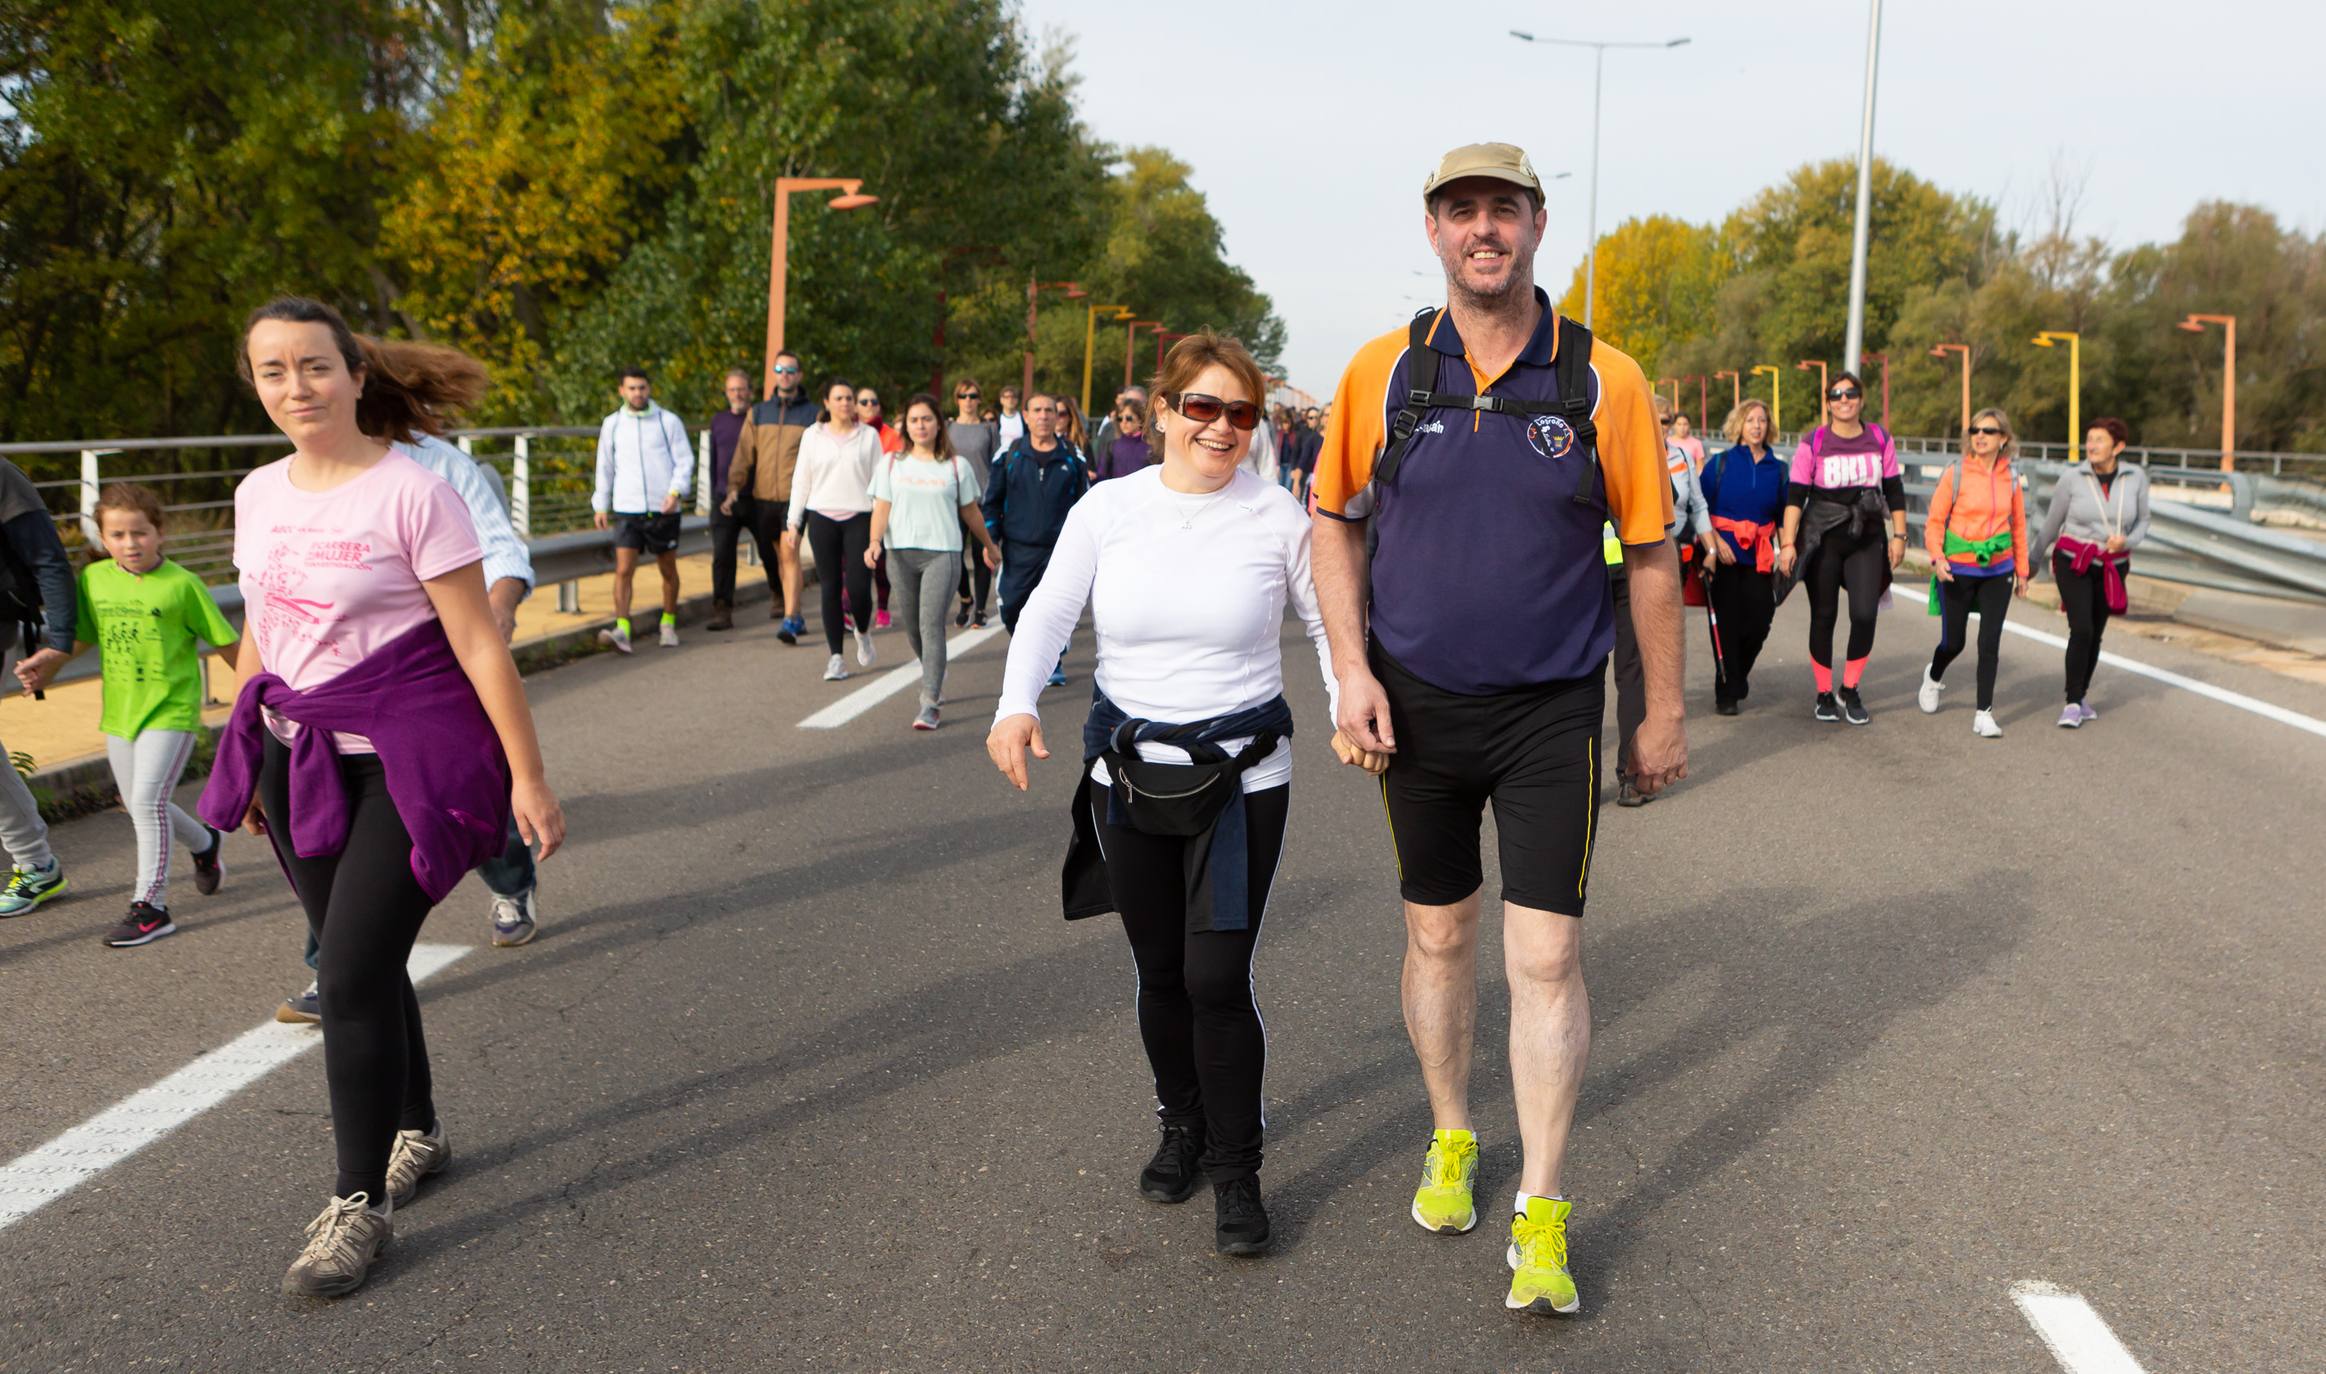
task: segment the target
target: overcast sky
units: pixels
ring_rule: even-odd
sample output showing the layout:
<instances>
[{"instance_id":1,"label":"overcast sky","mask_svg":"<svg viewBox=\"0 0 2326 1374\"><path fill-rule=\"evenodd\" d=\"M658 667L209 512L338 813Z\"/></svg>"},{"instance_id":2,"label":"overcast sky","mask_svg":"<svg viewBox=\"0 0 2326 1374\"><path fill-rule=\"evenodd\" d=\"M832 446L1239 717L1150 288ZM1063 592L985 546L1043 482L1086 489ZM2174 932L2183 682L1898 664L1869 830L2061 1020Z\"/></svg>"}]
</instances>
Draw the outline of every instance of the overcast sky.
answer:
<instances>
[{"instance_id":1,"label":"overcast sky","mask_svg":"<svg viewBox=\"0 0 2326 1374\"><path fill-rule=\"evenodd\" d=\"M1290 333L1285 357L1293 383L1326 396L1355 347L1443 294L1422 236L1418 188L1442 151L1458 143L1501 139L1527 148L1541 173L1574 172L1553 186L1538 278L1556 297L1583 251L1587 224L1592 54L1519 43L1506 30L1597 40L1692 39L1681 49L1608 53L1598 215L1603 234L1628 217L1660 212L1713 221L1805 161L1856 154L1867 9L1864 0L1678 1L1621 8L1508 0L1389 4L1365 0L1178 0L1170 4L1021 0L1029 27L1074 35L1084 118L1099 137L1120 144L1161 144L1187 161L1225 231L1228 254L1271 296ZM2315 0L1888 0L1876 121L1876 151L1944 188L1997 200L2009 225L2032 224L2055 160L2086 178L2080 228L2119 244L2173 237L2187 209L2208 197L2260 203L2310 233L2326 225L2326 4Z\"/></svg>"}]
</instances>

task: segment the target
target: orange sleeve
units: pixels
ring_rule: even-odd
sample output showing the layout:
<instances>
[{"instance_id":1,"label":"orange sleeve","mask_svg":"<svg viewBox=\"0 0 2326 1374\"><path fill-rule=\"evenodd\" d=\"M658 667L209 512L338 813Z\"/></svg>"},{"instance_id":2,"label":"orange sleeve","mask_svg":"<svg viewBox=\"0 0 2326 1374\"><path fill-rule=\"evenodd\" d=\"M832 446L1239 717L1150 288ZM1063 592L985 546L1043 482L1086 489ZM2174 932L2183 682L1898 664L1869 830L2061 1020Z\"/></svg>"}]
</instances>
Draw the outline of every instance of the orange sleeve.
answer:
<instances>
[{"instance_id":1,"label":"orange sleeve","mask_svg":"<svg viewBox=\"0 0 2326 1374\"><path fill-rule=\"evenodd\" d=\"M1673 518L1671 477L1646 379L1636 362L1618 349L1594 339L1591 362L1598 375L1600 390L1594 413L1597 447L1611 520L1622 544L1651 545L1663 541Z\"/></svg>"},{"instance_id":2,"label":"orange sleeve","mask_svg":"<svg viewBox=\"0 0 2326 1374\"><path fill-rule=\"evenodd\" d=\"M1956 465L1950 464L1944 471L1934 490L1926 512L1924 541L1926 553L1934 564L1944 561L1944 538L1954 501ZM2024 529L2022 520L2021 533L2023 538Z\"/></svg>"},{"instance_id":3,"label":"orange sleeve","mask_svg":"<svg viewBox=\"0 0 2326 1374\"><path fill-rule=\"evenodd\" d=\"M1368 342L1351 360L1336 391L1311 480L1316 510L1344 519L1362 519L1371 514L1371 502L1358 500L1371 481L1374 462L1386 439L1386 398L1393 371L1405 345L1406 331L1401 329Z\"/></svg>"}]
</instances>

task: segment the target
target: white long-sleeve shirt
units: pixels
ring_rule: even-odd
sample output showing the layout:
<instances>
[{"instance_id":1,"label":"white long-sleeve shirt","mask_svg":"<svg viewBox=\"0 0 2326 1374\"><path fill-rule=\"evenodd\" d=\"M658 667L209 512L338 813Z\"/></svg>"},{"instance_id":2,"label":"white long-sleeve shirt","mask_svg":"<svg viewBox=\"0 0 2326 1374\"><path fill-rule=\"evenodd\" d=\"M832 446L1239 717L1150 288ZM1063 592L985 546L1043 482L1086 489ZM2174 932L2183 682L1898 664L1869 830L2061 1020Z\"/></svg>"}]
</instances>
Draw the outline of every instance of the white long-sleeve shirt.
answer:
<instances>
[{"instance_id":1,"label":"white long-sleeve shirt","mask_svg":"<svg viewBox=\"0 0 2326 1374\"><path fill-rule=\"evenodd\" d=\"M1268 484L1278 483L1280 466L1278 441L1271 423L1263 418L1256 424L1242 467Z\"/></svg>"},{"instance_id":2,"label":"white long-sleeve shirt","mask_svg":"<svg viewBox=\"0 0 2326 1374\"><path fill-rule=\"evenodd\" d=\"M826 424L815 424L803 434L793 477L786 527L800 529L808 511L858 513L872 510L869 485L882 456L878 435L869 426L858 424L845 438L834 434Z\"/></svg>"},{"instance_id":3,"label":"white long-sleeve shirt","mask_svg":"<svg viewBox=\"0 0 2326 1374\"><path fill-rule=\"evenodd\" d=\"M665 498L673 495L683 501L690 489L694 457L683 424L676 415L651 402L644 411L632 411L626 404L603 420L597 448L596 477L591 506L598 513L652 514L660 512Z\"/></svg>"},{"instance_id":4,"label":"white long-sleeve shirt","mask_svg":"<svg viewBox=\"0 0 2326 1374\"><path fill-rule=\"evenodd\" d=\"M422 434L413 443L396 446L425 468L448 481L468 509L483 552L483 576L488 590L501 580L517 580L530 592L535 582L528 547L515 530L496 474L454 445L438 437Z\"/></svg>"},{"instance_id":5,"label":"white long-sleeve shirt","mask_svg":"<svg viewBox=\"0 0 2326 1374\"><path fill-rule=\"evenodd\" d=\"M1095 682L1129 717L1167 722L1193 722L1257 707L1283 692L1281 629L1287 600L1307 630L1329 693L1338 697L1329 647L1311 575L1310 521L1289 493L1240 469L1218 492L1185 495L1163 486L1161 467L1096 485L1071 509L1040 583L1028 599L1011 642L996 720L1019 713L1039 717L1037 697L1087 604L1093 612L1098 647ZM1292 743L1288 740L1242 775L1247 793L1285 784L1292 773ZM1173 746L1143 741L1140 756L1162 762L1187 763L1187 753ZM1091 777L1108 782L1102 761L1093 761ZM1250 741L1220 741L1231 754Z\"/></svg>"}]
</instances>

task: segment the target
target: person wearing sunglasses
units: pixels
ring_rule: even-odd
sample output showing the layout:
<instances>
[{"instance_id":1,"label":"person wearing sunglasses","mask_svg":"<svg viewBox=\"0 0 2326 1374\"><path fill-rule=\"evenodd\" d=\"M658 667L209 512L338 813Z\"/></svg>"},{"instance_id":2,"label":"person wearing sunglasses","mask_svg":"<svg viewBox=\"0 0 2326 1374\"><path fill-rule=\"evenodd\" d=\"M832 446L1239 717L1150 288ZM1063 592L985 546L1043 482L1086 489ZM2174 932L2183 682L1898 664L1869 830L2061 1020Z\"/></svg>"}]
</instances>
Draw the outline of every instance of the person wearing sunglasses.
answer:
<instances>
[{"instance_id":1,"label":"person wearing sunglasses","mask_svg":"<svg viewBox=\"0 0 2326 1374\"><path fill-rule=\"evenodd\" d=\"M882 458L874 432L856 421L856 389L847 381L835 380L828 384L824 406L830 417L803 436L783 537L794 551L803 534L811 545L818 569L823 628L829 656L824 681L840 681L850 676L842 653L843 629L852 632L859 666L872 667L876 657L868 611L873 602L870 567L863 561L870 544L872 500L869 484Z\"/></svg>"},{"instance_id":2,"label":"person wearing sunglasses","mask_svg":"<svg viewBox=\"0 0 2326 1374\"><path fill-rule=\"evenodd\" d=\"M1021 409L1020 389L1014 385L1004 385L999 394L999 410L996 420L1001 443L1005 451L1026 435L1029 417Z\"/></svg>"},{"instance_id":3,"label":"person wearing sunglasses","mask_svg":"<svg viewBox=\"0 0 2326 1374\"><path fill-rule=\"evenodd\" d=\"M1715 678L1715 711L1724 716L1738 715L1750 689L1750 675L1768 635L1776 608L1774 574L1777 531L1787 503L1788 463L1771 448L1774 432L1767 403L1749 398L1732 409L1721 430L1732 446L1708 460L1699 478L1713 525L1722 540L1712 551L1708 596L1717 624L1719 656Z\"/></svg>"},{"instance_id":4,"label":"person wearing sunglasses","mask_svg":"<svg viewBox=\"0 0 2326 1374\"><path fill-rule=\"evenodd\" d=\"M1132 476L1144 471L1156 458L1146 436L1144 416L1139 407L1125 402L1109 421L1112 436L1104 449L1095 454L1092 467L1093 483Z\"/></svg>"},{"instance_id":5,"label":"person wearing sunglasses","mask_svg":"<svg viewBox=\"0 0 2326 1374\"><path fill-rule=\"evenodd\" d=\"M2039 569L2047 553L2070 630L2066 652L2065 705L2056 725L2074 729L2099 717L2086 701L2108 619L2127 610L2125 578L2130 570L2129 553L2144 541L2150 526L2149 482L2144 468L2121 462L2130 432L2122 420L2111 417L2095 421L2086 432L2084 470L2071 470L2055 485L2031 555Z\"/></svg>"},{"instance_id":6,"label":"person wearing sunglasses","mask_svg":"<svg viewBox=\"0 0 2326 1374\"><path fill-rule=\"evenodd\" d=\"M994 458L1000 449L998 427L981 413L982 390L975 378L957 381L953 394L958 414L947 426L948 438L954 452L968 464L979 501L983 500L985 484ZM958 604L954 618L955 627L985 627L994 571L973 547L965 547L965 563L957 582Z\"/></svg>"},{"instance_id":7,"label":"person wearing sunglasses","mask_svg":"<svg viewBox=\"0 0 2326 1374\"><path fill-rule=\"evenodd\" d=\"M1026 601L1040 583L1069 512L1089 489L1090 471L1074 449L1056 435L1057 401L1048 394L1037 392L1028 398L1025 410L1026 434L998 458L988 479L985 512L988 529L1005 553L999 584L1004 625L1013 635ZM1059 661L1050 675L1050 685L1064 685L1063 645Z\"/></svg>"},{"instance_id":8,"label":"person wearing sunglasses","mask_svg":"<svg viewBox=\"0 0 2326 1374\"><path fill-rule=\"evenodd\" d=\"M1810 599L1809 650L1816 693L1814 719L1863 726L1872 720L1858 690L1874 642L1879 604L1906 549L1906 501L1902 470L1892 438L1881 426L1863 420L1863 384L1855 374L1843 371L1828 389L1828 420L1803 440L1792 457L1787 506L1777 552L1780 603L1798 580L1808 583ZM1837 684L1833 666L1833 639L1845 590L1849 621L1846 658Z\"/></svg>"},{"instance_id":9,"label":"person wearing sunglasses","mask_svg":"<svg viewBox=\"0 0 2326 1374\"><path fill-rule=\"evenodd\" d=\"M796 644L805 629L801 612L804 578L796 543L782 538L802 439L820 420L820 406L805 390L800 356L787 350L776 355L771 370L771 394L750 406L728 470L720 513L749 521L771 589L770 618L778 621L777 637L786 645Z\"/></svg>"},{"instance_id":10,"label":"person wearing sunglasses","mask_svg":"<svg viewBox=\"0 0 2326 1374\"><path fill-rule=\"evenodd\" d=\"M1503 967L1509 988L1509 1056L1521 1156L1509 1232L1507 1308L1546 1314L1578 1311L1580 1300L1569 1267L1564 1167L1592 1029L1580 949L1600 794L1601 727L1616 620L1607 558L1622 562L1644 667L1646 718L1632 739L1635 785L1650 796L1687 776L1680 571L1669 536L1673 490L1647 382L1636 361L1556 310L1534 275L1547 224L1542 183L1522 149L1492 142L1449 151L1422 188L1425 241L1440 263L1448 301L1365 343L1340 379L1313 482L1315 573L1341 697L1336 723L1361 762L1388 756L1380 782L1408 938L1400 992L1434 1123L1409 1215L1440 1236L1475 1230L1480 1146L1470 1102L1483 896L1482 815L1492 804L1500 856Z\"/></svg>"},{"instance_id":11,"label":"person wearing sunglasses","mask_svg":"<svg viewBox=\"0 0 2326 1374\"><path fill-rule=\"evenodd\" d=\"M1941 637L1918 690L1918 706L1927 715L1939 711L1945 672L1964 647L1969 615L1975 610L1980 618L1973 733L1985 739L2003 735L1992 711L2002 635L2013 594L2024 595L2031 570L2024 496L2012 464L2016 442L2004 411L1988 407L1973 415L1966 452L1941 475L1927 509L1924 540L1933 575L1929 603L1932 613L1941 616Z\"/></svg>"},{"instance_id":12,"label":"person wearing sunglasses","mask_svg":"<svg viewBox=\"0 0 2326 1374\"><path fill-rule=\"evenodd\" d=\"M1142 1196L1159 1203L1184 1202L1207 1179L1215 1196L1215 1248L1231 1256L1259 1255L1272 1238L1258 1180L1263 1154L1262 1074L1268 1047L1255 1000L1252 960L1278 868L1289 814L1293 717L1284 697L1281 628L1287 601L1303 621L1331 691L1329 652L1309 571L1310 530L1296 502L1240 467L1259 420L1264 374L1241 344L1205 330L1174 343L1159 373L1151 423L1162 445L1162 464L1098 486L1068 514L1049 568L1019 620L987 749L996 766L1021 792L1029 785L1027 756L1049 758L1037 709L1044 673L1088 606L1100 646L1072 804L1073 832L1062 883L1068 920L1118 911L1138 969L1136 1016L1152 1072L1163 1137L1137 1183Z\"/></svg>"}]
</instances>

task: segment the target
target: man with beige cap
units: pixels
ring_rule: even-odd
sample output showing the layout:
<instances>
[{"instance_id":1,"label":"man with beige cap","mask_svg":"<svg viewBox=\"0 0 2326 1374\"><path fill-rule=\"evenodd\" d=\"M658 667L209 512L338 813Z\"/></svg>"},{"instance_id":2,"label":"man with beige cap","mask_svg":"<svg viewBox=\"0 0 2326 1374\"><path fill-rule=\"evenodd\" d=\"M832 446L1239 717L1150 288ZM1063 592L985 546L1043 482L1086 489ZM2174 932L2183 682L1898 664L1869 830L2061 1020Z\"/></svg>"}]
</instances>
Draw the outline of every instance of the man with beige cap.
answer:
<instances>
[{"instance_id":1,"label":"man with beige cap","mask_svg":"<svg viewBox=\"0 0 2326 1374\"><path fill-rule=\"evenodd\" d=\"M1620 538L1645 674L1649 714L1634 739L1639 788L1650 795L1684 776L1680 570L1666 531L1672 516L1664 449L1644 376L1636 362L1554 311L1532 270L1546 227L1541 181L1519 148L1487 142L1450 151L1424 184L1425 236L1444 267L1448 301L1362 347L1339 384L1315 473L1314 572L1340 690L1336 750L1379 774L1409 932L1401 996L1436 1124L1411 1214L1428 1231L1455 1236L1472 1230L1478 1147L1467 1100L1476 1015L1476 950L1481 907L1480 821L1489 801L1496 813L1511 1010L1510 1054L1523 1162L1508 1252L1510 1309L1571 1313L1581 1305L1568 1268L1562 1168L1589 1043L1589 1007L1579 951L1600 778L1600 732L1615 616L1603 554L1606 524Z\"/></svg>"}]
</instances>

